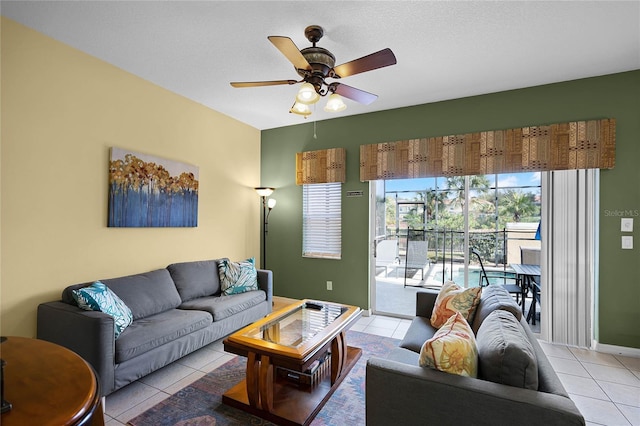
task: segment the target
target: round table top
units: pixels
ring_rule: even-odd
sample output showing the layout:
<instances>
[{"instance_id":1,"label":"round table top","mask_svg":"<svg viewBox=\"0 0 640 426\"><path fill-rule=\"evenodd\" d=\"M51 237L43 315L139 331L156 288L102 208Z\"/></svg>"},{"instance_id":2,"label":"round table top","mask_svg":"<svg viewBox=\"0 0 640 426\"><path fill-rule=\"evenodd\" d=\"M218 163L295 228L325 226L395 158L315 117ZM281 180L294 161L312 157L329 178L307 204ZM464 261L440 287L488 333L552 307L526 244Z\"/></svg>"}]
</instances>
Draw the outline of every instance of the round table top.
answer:
<instances>
[{"instance_id":1,"label":"round table top","mask_svg":"<svg viewBox=\"0 0 640 426\"><path fill-rule=\"evenodd\" d=\"M82 423L90 417L101 401L96 376L90 365L74 352L61 346L42 340L10 336L0 342L0 356L6 363L4 367L4 399L12 405L12 410L2 414L0 423L4 426L33 424L44 425L73 425Z\"/></svg>"}]
</instances>

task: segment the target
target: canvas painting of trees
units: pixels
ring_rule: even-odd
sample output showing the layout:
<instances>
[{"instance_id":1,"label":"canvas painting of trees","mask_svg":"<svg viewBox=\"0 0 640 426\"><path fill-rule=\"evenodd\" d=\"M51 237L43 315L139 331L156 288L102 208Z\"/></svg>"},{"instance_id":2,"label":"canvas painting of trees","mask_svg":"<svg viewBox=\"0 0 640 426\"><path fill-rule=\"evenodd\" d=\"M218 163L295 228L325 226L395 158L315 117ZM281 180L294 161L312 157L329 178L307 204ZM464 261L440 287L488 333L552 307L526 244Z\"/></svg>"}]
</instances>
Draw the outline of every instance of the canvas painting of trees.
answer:
<instances>
[{"instance_id":1,"label":"canvas painting of trees","mask_svg":"<svg viewBox=\"0 0 640 426\"><path fill-rule=\"evenodd\" d=\"M196 227L198 215L198 167L191 165L112 147L109 170L109 204L108 227Z\"/></svg>"}]
</instances>

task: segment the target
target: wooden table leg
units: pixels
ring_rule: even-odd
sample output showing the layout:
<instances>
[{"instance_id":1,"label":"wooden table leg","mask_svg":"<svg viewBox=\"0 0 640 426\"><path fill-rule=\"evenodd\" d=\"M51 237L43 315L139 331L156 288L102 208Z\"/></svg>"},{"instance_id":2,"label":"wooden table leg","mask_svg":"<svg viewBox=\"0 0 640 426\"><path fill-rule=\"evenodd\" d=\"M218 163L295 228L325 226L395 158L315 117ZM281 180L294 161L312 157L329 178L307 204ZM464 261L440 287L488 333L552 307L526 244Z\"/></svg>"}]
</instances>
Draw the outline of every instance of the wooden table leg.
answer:
<instances>
[{"instance_id":1,"label":"wooden table leg","mask_svg":"<svg viewBox=\"0 0 640 426\"><path fill-rule=\"evenodd\" d=\"M335 384L336 380L341 376L343 368L345 367L347 360L347 347L346 336L345 332L341 332L340 334L335 337L331 344L332 353L331 354L331 385Z\"/></svg>"},{"instance_id":2,"label":"wooden table leg","mask_svg":"<svg viewBox=\"0 0 640 426\"><path fill-rule=\"evenodd\" d=\"M248 355L246 373L246 386L248 397L249 405L256 408L259 408L259 366L260 364L257 355L253 352L249 352Z\"/></svg>"},{"instance_id":3,"label":"wooden table leg","mask_svg":"<svg viewBox=\"0 0 640 426\"><path fill-rule=\"evenodd\" d=\"M260 363L259 385L259 389L261 405L262 410L269 412L273 411L273 395L274 391L273 374L273 365L271 362L270 357L266 355L262 355Z\"/></svg>"},{"instance_id":4,"label":"wooden table leg","mask_svg":"<svg viewBox=\"0 0 640 426\"><path fill-rule=\"evenodd\" d=\"M267 328L263 331L263 339L270 342L279 343L280 341L280 327L279 323L274 325Z\"/></svg>"}]
</instances>

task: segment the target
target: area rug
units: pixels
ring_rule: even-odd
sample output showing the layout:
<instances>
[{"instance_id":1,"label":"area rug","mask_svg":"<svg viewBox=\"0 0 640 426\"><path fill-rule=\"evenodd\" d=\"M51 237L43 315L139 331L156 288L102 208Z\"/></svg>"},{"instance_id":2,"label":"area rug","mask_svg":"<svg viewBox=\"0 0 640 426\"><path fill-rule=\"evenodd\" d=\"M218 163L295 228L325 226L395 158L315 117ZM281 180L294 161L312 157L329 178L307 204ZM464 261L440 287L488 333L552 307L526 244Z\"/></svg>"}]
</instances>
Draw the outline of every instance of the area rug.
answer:
<instances>
[{"instance_id":1,"label":"area rug","mask_svg":"<svg viewBox=\"0 0 640 426\"><path fill-rule=\"evenodd\" d=\"M273 425L273 423L228 406L222 403L222 395L245 377L246 358L236 357L210 373L128 422L130 426L244 426L248 425L263 426ZM384 357L399 344L399 340L353 331L347 331L347 344L362 349L362 356L312 422L313 426L365 425L365 371L367 359L373 356Z\"/></svg>"}]
</instances>

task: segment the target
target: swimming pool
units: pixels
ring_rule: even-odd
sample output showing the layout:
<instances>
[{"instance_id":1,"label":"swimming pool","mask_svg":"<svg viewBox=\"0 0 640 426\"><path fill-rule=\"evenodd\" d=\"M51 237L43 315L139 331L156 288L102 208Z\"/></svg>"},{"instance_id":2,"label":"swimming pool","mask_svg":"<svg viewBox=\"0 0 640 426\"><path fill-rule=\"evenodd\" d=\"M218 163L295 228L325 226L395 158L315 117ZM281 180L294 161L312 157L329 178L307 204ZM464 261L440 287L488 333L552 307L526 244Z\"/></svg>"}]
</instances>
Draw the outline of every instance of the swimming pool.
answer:
<instances>
[{"instance_id":1,"label":"swimming pool","mask_svg":"<svg viewBox=\"0 0 640 426\"><path fill-rule=\"evenodd\" d=\"M507 272L505 275L506 279L502 276L503 272L502 270L498 271L494 271L488 270L487 273L490 284L513 284L515 279L515 274ZM480 282L481 270L470 267L468 273L469 287L474 287L478 286ZM464 286L464 271L461 267L454 270L451 280L460 286ZM492 277L492 272L501 274L501 277ZM449 274L448 271L445 275L445 279L449 279ZM440 278L442 275L442 271L440 271Z\"/></svg>"}]
</instances>

